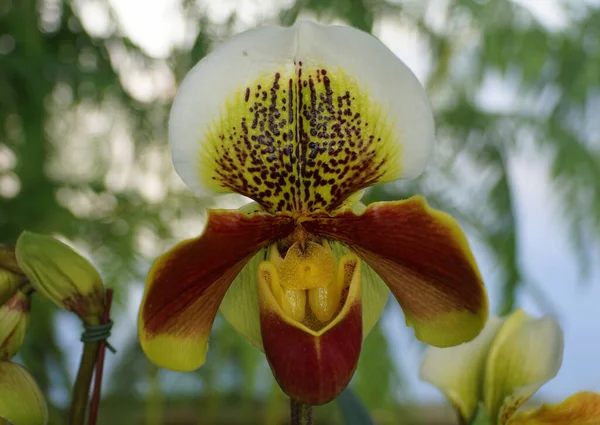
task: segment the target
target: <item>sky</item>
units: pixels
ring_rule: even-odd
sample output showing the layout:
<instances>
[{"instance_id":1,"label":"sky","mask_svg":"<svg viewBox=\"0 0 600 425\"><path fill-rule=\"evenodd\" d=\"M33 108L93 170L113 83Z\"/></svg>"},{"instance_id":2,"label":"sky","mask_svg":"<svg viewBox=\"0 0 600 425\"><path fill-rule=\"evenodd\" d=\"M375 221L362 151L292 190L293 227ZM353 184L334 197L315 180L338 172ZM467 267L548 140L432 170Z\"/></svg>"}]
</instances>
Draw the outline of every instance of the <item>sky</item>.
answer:
<instances>
[{"instance_id":1,"label":"sky","mask_svg":"<svg viewBox=\"0 0 600 425\"><path fill-rule=\"evenodd\" d=\"M600 300L600 267L594 267L586 280L581 277L574 257L569 248L568 236L560 231L560 205L554 195L548 176L548 165L545 158L513 157L509 164L516 195L520 258L528 277L545 291L565 334L565 350L563 364L558 376L538 393L539 397L549 400L560 400L575 392L582 390L600 391L600 369L597 362L600 357L600 311L597 304ZM112 0L120 25L131 38L154 57L165 57L174 46L186 44L195 33L195 26L185 20L175 0ZM411 397L416 401L442 400L437 390L418 379L418 369L422 348L415 340L411 331L405 328L401 310L395 305L384 319L384 326L393 344L396 361L403 367L411 384ZM416 33L391 21L384 20L377 27L376 35L423 80L429 66L422 53L423 44ZM283 1L216 0L203 2L205 10L212 21L224 22L234 8L241 18L234 30L240 31L253 26L255 22L275 17L275 11L291 2ZM518 93L499 79L488 81L480 96L485 108L503 110L512 108L519 100ZM529 8L540 21L550 29L561 29L568 23L558 2L551 0L518 0ZM81 1L82 18L87 29L100 35L111 24L109 16L99 3ZM542 314L538 300L529 293L523 293L518 302L530 314ZM130 325L115 329L115 344L129 337ZM498 289L493 282L487 281L492 304L496 303ZM494 276L493 268L483 260L481 264L483 276ZM128 317L132 327L137 315L133 306ZM132 305L136 305L141 294L134 294ZM475 248L475 257L484 256ZM143 19L138 12L143 9Z\"/></svg>"}]
</instances>

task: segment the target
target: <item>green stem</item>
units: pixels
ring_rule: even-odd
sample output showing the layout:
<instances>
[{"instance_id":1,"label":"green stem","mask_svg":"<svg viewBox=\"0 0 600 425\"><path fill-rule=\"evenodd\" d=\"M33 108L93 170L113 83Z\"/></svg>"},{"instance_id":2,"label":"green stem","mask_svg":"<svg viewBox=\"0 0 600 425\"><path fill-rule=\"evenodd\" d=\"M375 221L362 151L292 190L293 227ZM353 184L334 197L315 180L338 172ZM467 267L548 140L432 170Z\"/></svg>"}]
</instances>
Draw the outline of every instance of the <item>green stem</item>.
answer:
<instances>
[{"instance_id":1,"label":"green stem","mask_svg":"<svg viewBox=\"0 0 600 425\"><path fill-rule=\"evenodd\" d=\"M291 425L313 425L312 414L312 406L298 402L292 399L290 401Z\"/></svg>"},{"instance_id":2,"label":"green stem","mask_svg":"<svg viewBox=\"0 0 600 425\"><path fill-rule=\"evenodd\" d=\"M99 346L99 342L85 342L79 368L74 385L69 420L69 425L84 425L90 392L90 387L95 367ZM89 323L96 325L100 323L98 319L96 323Z\"/></svg>"},{"instance_id":3,"label":"green stem","mask_svg":"<svg viewBox=\"0 0 600 425\"><path fill-rule=\"evenodd\" d=\"M145 415L145 425L159 425L163 423L162 416L163 418L163 397L161 385L161 381L158 368L153 364L149 364L148 368L148 372L150 384L150 392L146 400Z\"/></svg>"}]
</instances>

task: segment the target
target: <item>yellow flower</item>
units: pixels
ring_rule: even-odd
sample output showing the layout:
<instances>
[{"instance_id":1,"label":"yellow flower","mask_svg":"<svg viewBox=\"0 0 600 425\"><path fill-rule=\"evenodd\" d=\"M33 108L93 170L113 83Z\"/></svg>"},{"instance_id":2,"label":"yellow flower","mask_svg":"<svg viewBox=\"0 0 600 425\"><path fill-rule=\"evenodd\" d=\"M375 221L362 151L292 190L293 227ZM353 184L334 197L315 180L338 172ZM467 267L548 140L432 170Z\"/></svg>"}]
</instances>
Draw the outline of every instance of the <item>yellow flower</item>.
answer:
<instances>
[{"instance_id":1,"label":"yellow flower","mask_svg":"<svg viewBox=\"0 0 600 425\"><path fill-rule=\"evenodd\" d=\"M0 307L0 419L8 420L12 425L46 425L48 413L45 400L36 383L26 370L21 366L9 361L16 353L23 342L28 322L29 310L29 296L18 290L5 304Z\"/></svg>"},{"instance_id":2,"label":"yellow flower","mask_svg":"<svg viewBox=\"0 0 600 425\"><path fill-rule=\"evenodd\" d=\"M517 413L518 409L543 385L556 376L561 365L564 346L562 332L556 320L549 316L538 319L529 316L521 310L517 310L506 319L490 318L481 334L470 342L451 348L429 348L422 362L420 373L422 379L438 387L454 405L464 423L468 423L475 413L479 403L483 404L491 418L492 425L600 425L600 395L588 392L577 393L557 406L543 406L538 409Z\"/></svg>"},{"instance_id":3,"label":"yellow flower","mask_svg":"<svg viewBox=\"0 0 600 425\"><path fill-rule=\"evenodd\" d=\"M289 28L261 27L235 36L200 61L185 78L172 105L169 130L174 167L185 182L202 196L232 192L247 196L256 202L238 211L211 210L202 236L180 243L156 261L149 274L139 315L139 336L146 356L161 366L186 372L204 364L210 330L219 306L227 320L254 345L264 351L277 382L289 396L304 403L319 404L332 400L345 388L355 371L363 340L377 320L391 291L404 310L406 321L420 340L438 346L451 346L473 339L481 330L488 315L487 298L479 272L466 239L454 218L430 208L421 196L398 202L381 202L366 207L358 202L364 188L378 183L419 176L427 164L434 141L433 115L425 92L412 72L376 38L350 27L301 22Z\"/></svg>"},{"instance_id":4,"label":"yellow flower","mask_svg":"<svg viewBox=\"0 0 600 425\"><path fill-rule=\"evenodd\" d=\"M86 323L95 324L104 311L104 292L102 280L98 272L91 263L66 245L52 237L23 231L18 240L16 246L16 255L19 265L30 280L33 287L60 307L76 314Z\"/></svg>"}]
</instances>

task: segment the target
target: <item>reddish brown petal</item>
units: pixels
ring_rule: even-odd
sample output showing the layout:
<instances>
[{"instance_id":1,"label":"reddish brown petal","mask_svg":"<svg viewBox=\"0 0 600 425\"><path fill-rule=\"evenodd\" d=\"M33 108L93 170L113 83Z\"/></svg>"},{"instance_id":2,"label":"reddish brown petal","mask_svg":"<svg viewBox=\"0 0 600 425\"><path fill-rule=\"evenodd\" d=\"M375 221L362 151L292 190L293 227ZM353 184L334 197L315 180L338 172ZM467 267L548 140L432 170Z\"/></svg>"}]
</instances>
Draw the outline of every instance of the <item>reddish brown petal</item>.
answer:
<instances>
[{"instance_id":1,"label":"reddish brown petal","mask_svg":"<svg viewBox=\"0 0 600 425\"><path fill-rule=\"evenodd\" d=\"M250 216L240 211L210 211L205 230L200 237L182 242L156 260L149 273L139 316L139 331L142 347L149 358L160 366L178 370L192 370L203 365L209 332L222 299L232 281L252 255L267 244L292 232L294 226L289 216L256 213Z\"/></svg>"},{"instance_id":2,"label":"reddish brown petal","mask_svg":"<svg viewBox=\"0 0 600 425\"><path fill-rule=\"evenodd\" d=\"M369 206L363 214L357 215L348 210L335 216L321 216L301 223L311 233L336 239L346 244L364 259L384 280L404 310L407 324L414 327L417 337L428 344L443 347L456 345L474 338L481 330L487 318L488 311L487 298L482 279L465 237L456 221L448 214L431 209L422 197L414 197L404 201L375 203Z\"/></svg>"},{"instance_id":3,"label":"reddish brown petal","mask_svg":"<svg viewBox=\"0 0 600 425\"><path fill-rule=\"evenodd\" d=\"M286 316L278 304L264 281L259 280L260 315L262 339L266 356L275 378L282 389L288 396L300 402L313 405L319 405L329 402L339 395L349 383L356 369L362 344L362 325L360 289L360 261L355 257L353 264L352 280L345 305L333 322L319 332L313 331Z\"/></svg>"}]
</instances>

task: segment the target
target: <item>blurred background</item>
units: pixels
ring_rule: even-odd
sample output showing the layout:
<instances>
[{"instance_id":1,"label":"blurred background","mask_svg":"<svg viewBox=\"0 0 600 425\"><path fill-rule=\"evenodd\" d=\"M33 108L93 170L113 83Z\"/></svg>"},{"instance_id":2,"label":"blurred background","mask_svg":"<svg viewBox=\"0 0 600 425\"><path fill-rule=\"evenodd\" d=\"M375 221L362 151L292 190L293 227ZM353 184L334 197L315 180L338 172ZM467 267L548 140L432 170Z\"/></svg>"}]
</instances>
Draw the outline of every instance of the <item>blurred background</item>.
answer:
<instances>
[{"instance_id":1,"label":"blurred background","mask_svg":"<svg viewBox=\"0 0 600 425\"><path fill-rule=\"evenodd\" d=\"M581 389L600 391L600 266L600 0L425 0L415 1L352 0L0 0L0 243L13 243L23 229L57 235L91 258L118 296L112 314L116 322L111 341L120 351L108 357L100 419L101 424L286 424L288 401L274 383L263 355L251 347L220 316L215 323L207 363L196 373L181 374L157 369L146 360L137 343L135 321L146 272L155 257L181 239L200 233L207 207L238 207L246 201L234 195L202 203L181 183L170 162L166 135L169 106L184 74L215 45L231 35L262 23L292 24L297 18L349 24L376 35L407 63L427 89L435 109L438 140L434 161L420 180L381 185L368 191L364 201L397 199L420 193L433 205L454 214L466 230L487 283L494 312L501 315L523 305L531 314L556 314L565 332L566 349L561 373L537 394L540 401L558 401ZM424 348L404 325L402 311L390 301L382 320L366 341L353 386L379 424L453 424L454 414L437 390L418 380L419 360ZM30 332L18 360L27 366L52 403L52 424L61 424L81 350L79 321L35 296ZM336 403L316 409L317 424L343 423Z\"/></svg>"}]
</instances>

